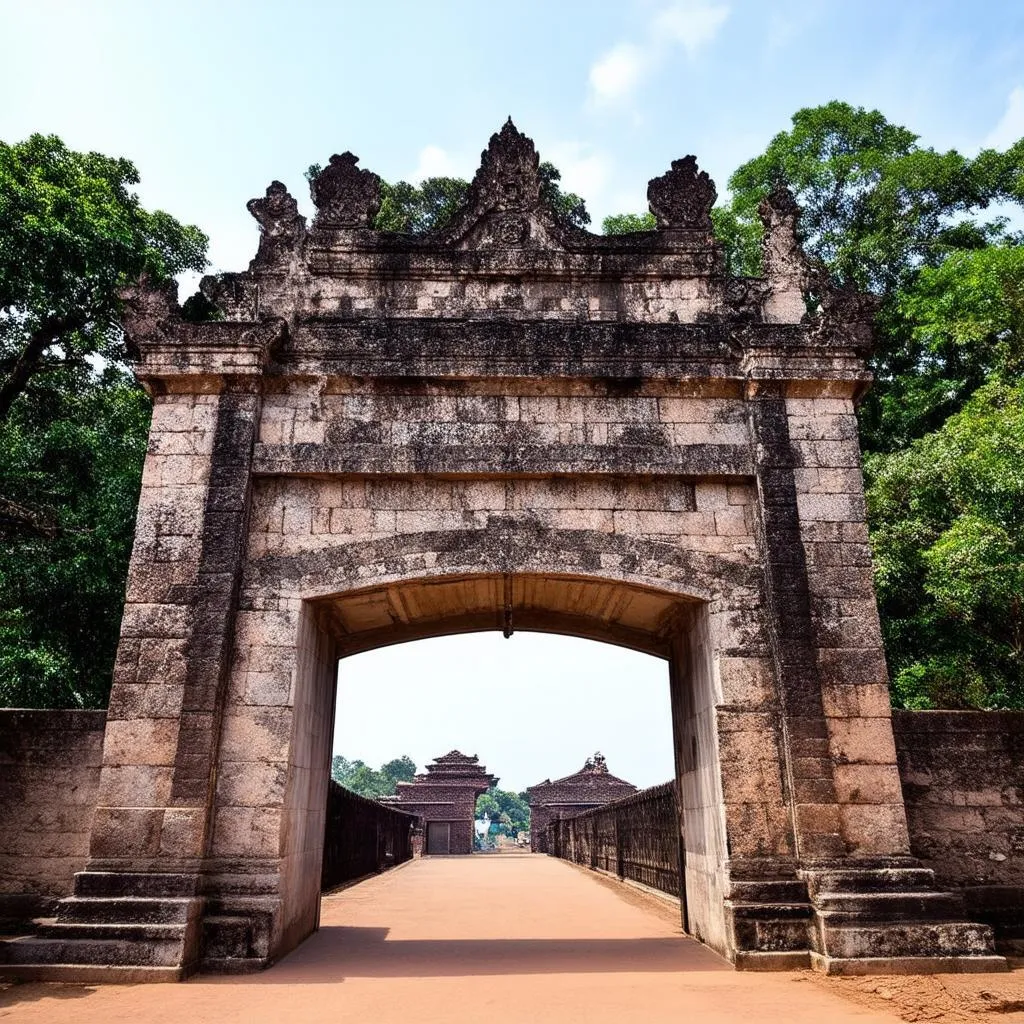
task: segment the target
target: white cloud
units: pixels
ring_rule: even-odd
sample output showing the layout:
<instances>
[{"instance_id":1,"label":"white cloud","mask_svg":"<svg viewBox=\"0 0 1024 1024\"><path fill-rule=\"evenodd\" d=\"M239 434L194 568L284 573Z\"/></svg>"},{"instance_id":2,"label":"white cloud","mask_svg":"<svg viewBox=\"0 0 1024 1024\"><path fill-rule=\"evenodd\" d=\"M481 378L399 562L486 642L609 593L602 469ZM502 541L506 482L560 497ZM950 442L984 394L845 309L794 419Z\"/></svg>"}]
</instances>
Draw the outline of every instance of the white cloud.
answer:
<instances>
[{"instance_id":1,"label":"white cloud","mask_svg":"<svg viewBox=\"0 0 1024 1024\"><path fill-rule=\"evenodd\" d=\"M653 24L653 32L660 37L664 36L681 45L691 58L702 48L712 42L727 19L730 10L727 6L701 2L680 2L664 9L655 18Z\"/></svg>"},{"instance_id":2,"label":"white cloud","mask_svg":"<svg viewBox=\"0 0 1024 1024\"><path fill-rule=\"evenodd\" d=\"M603 193L608 183L612 169L611 162L606 155L585 144L573 141L564 141L545 148L541 154L542 159L548 159L558 168L562 176L560 184L564 191L574 192L590 202L596 201Z\"/></svg>"},{"instance_id":3,"label":"white cloud","mask_svg":"<svg viewBox=\"0 0 1024 1024\"><path fill-rule=\"evenodd\" d=\"M633 44L623 43L616 46L594 63L590 70L589 79L592 96L598 102L617 101L632 93L648 69L652 54Z\"/></svg>"},{"instance_id":4,"label":"white cloud","mask_svg":"<svg viewBox=\"0 0 1024 1024\"><path fill-rule=\"evenodd\" d=\"M1009 94L1006 108L1000 120L982 142L982 148L1006 149L1024 137L1024 87L1016 86Z\"/></svg>"},{"instance_id":5,"label":"white cloud","mask_svg":"<svg viewBox=\"0 0 1024 1024\"><path fill-rule=\"evenodd\" d=\"M429 177L466 177L463 162L450 154L441 147L434 145L428 145L420 151L416 167L410 176L410 180L414 183L418 183Z\"/></svg>"},{"instance_id":6,"label":"white cloud","mask_svg":"<svg viewBox=\"0 0 1024 1024\"><path fill-rule=\"evenodd\" d=\"M677 0L656 13L647 25L646 38L642 43L622 42L615 45L594 62L589 71L589 100L598 107L620 104L632 96L643 80L661 64L675 47L681 47L691 59L714 40L729 16L729 6L713 0Z\"/></svg>"}]
</instances>

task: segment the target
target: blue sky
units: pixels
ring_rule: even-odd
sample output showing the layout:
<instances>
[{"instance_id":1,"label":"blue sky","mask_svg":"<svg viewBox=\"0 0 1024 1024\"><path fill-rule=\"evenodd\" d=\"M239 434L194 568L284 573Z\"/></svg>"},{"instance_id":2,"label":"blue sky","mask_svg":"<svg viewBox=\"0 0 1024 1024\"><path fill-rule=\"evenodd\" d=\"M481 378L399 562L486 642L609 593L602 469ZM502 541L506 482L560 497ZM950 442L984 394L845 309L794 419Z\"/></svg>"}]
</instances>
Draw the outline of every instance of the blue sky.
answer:
<instances>
[{"instance_id":1,"label":"blue sky","mask_svg":"<svg viewBox=\"0 0 1024 1024\"><path fill-rule=\"evenodd\" d=\"M563 172L565 185L585 197L597 224L606 213L643 210L646 182L682 155L694 152L724 193L728 176L740 162L760 152L796 109L837 98L878 109L918 133L925 144L972 153L984 145L1005 146L1024 135L1024 4L1018 0L777 0L674 0L463 2L288 2L0 0L0 139L13 142L34 131L58 133L71 147L129 156L140 169L144 200L206 230L214 269L241 269L255 251L257 230L244 205L273 179L282 179L308 209L303 169L347 149L388 180L442 173L471 177L486 141L509 114ZM473 733L463 741L515 787L575 768L596 745L607 748L613 770L646 785L669 776L672 762L662 728L665 704L650 700L648 725L621 718L622 662L581 641L565 641L556 680L566 706L605 708L606 725L562 723L561 746L533 737L534 708L519 708L495 680L493 716L478 706L461 721L458 690L452 691L447 733L440 726L419 752L399 743L397 732L372 729L372 708L347 720L338 733L347 754L378 762L409 749L419 761L446 748L450 731ZM428 713L411 681L452 655L428 654L446 639L353 659L342 685L380 693L392 711L401 686L410 721ZM529 639L467 638L463 662L509 666ZM497 715L516 742L503 746L505 764L489 753L478 724ZM637 667L628 685L658 687L664 666L639 656L628 656ZM533 673L555 656L549 645L533 660L522 663Z\"/></svg>"}]
</instances>

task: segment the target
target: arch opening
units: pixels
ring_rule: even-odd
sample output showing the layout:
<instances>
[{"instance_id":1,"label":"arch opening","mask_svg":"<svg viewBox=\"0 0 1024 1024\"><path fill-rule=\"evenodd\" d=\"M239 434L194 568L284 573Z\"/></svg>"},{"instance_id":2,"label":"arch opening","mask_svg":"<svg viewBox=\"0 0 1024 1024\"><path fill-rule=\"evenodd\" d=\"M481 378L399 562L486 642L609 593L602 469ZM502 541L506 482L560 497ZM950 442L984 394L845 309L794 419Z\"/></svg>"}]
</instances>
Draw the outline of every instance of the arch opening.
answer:
<instances>
[{"instance_id":1,"label":"arch opening","mask_svg":"<svg viewBox=\"0 0 1024 1024\"><path fill-rule=\"evenodd\" d=\"M726 925L722 912L727 844L722 816L721 770L713 720L718 699L708 603L690 596L599 576L484 573L471 575L413 576L394 582L303 600L298 642L293 746L309 752L308 792L294 793L292 834L304 834L306 872L318 863L323 845L323 815L308 812L325 804L336 708L338 665L348 656L414 640L470 632L518 630L566 635L601 641L667 660L674 778L678 788L683 882L679 895L693 934L716 949L726 949ZM308 908L293 919L297 931L319 903L319 886L296 865L295 888L306 894L291 904Z\"/></svg>"},{"instance_id":2,"label":"arch opening","mask_svg":"<svg viewBox=\"0 0 1024 1024\"><path fill-rule=\"evenodd\" d=\"M701 604L697 599L621 581L575 575L491 573L424 578L346 592L310 601L319 625L334 638L339 658L403 642L451 634L497 630L510 637L516 630L557 634L601 641L667 659L671 656L672 639L683 620Z\"/></svg>"}]
</instances>

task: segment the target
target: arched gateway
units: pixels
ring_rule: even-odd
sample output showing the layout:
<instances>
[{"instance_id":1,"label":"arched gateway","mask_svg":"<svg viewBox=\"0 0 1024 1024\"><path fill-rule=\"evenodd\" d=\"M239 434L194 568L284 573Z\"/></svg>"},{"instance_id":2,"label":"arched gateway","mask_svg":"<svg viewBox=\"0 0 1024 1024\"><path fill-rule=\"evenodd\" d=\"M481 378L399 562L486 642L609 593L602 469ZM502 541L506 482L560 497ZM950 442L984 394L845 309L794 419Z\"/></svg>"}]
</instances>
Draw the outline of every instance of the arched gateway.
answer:
<instances>
[{"instance_id":1,"label":"arched gateway","mask_svg":"<svg viewBox=\"0 0 1024 1024\"><path fill-rule=\"evenodd\" d=\"M543 203L535 147L510 122L491 139L463 210L436 233L415 237L372 230L381 182L350 154L334 157L312 184L317 213L310 228L280 182L248 205L263 232L250 270L203 280L223 319L198 325L184 321L172 295L142 286L130 295L126 328L154 408L88 868L77 877L77 893L109 900L110 958L187 970L266 966L315 928L337 658L398 641L456 631L538 629L602 639L669 659L690 925L698 937L740 965L863 969L914 956L918 966L993 964L989 929L959 919L956 904L910 856L867 544L854 404L866 386L871 307L865 298L833 290L807 266L796 242L796 206L781 192L765 201L765 277L730 279L710 227L714 185L689 156L648 186L656 231L599 238L562 224ZM74 899L60 910L74 957ZM154 937L153 920L178 924Z\"/></svg>"}]
</instances>

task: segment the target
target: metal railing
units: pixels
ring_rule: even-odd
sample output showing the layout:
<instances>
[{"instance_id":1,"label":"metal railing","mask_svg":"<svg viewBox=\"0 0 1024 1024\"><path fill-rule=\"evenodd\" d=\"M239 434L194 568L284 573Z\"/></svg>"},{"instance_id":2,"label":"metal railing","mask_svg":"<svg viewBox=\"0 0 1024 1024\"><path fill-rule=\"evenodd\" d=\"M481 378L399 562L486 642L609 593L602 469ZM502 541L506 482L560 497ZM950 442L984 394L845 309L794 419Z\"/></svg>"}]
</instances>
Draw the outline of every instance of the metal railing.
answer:
<instances>
[{"instance_id":1,"label":"metal railing","mask_svg":"<svg viewBox=\"0 0 1024 1024\"><path fill-rule=\"evenodd\" d=\"M331 780L328 791L321 883L321 891L327 891L345 882L392 867L413 857L412 831L417 821L416 816L382 805L376 801L359 796Z\"/></svg>"},{"instance_id":2,"label":"metal railing","mask_svg":"<svg viewBox=\"0 0 1024 1024\"><path fill-rule=\"evenodd\" d=\"M681 830L675 783L669 782L593 809L552 821L547 827L547 848L551 855L631 880L680 898L682 890Z\"/></svg>"}]
</instances>

